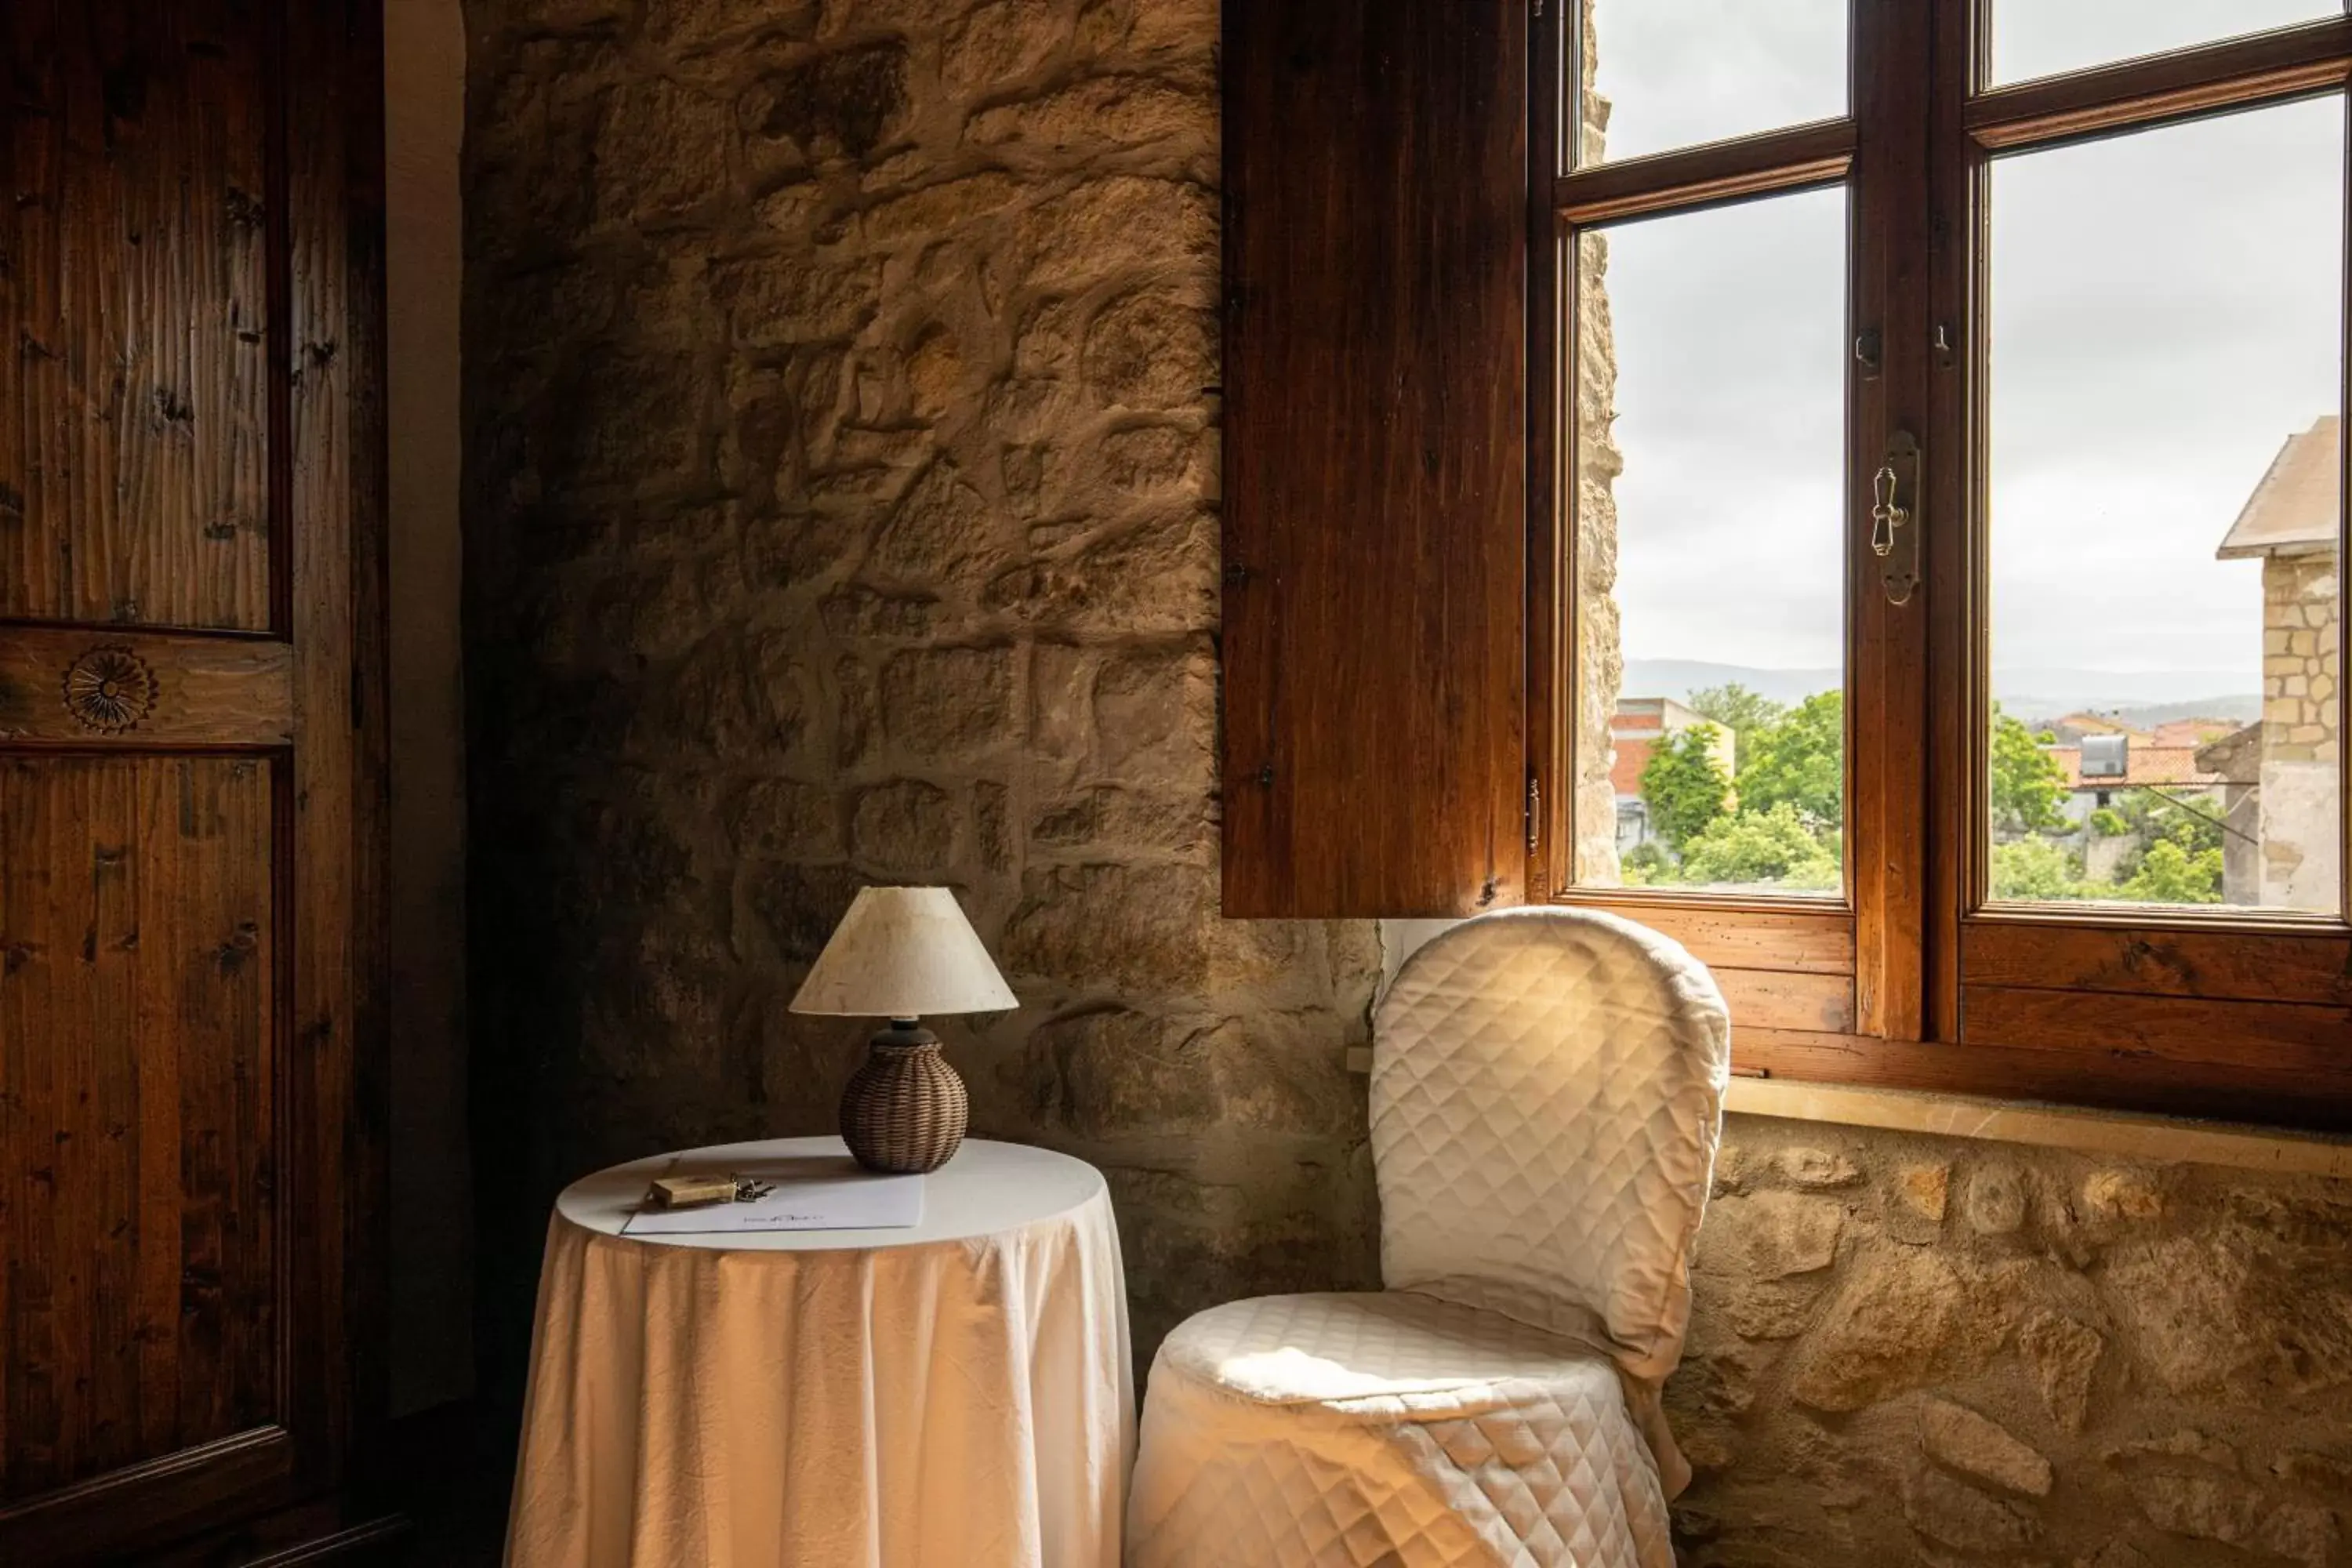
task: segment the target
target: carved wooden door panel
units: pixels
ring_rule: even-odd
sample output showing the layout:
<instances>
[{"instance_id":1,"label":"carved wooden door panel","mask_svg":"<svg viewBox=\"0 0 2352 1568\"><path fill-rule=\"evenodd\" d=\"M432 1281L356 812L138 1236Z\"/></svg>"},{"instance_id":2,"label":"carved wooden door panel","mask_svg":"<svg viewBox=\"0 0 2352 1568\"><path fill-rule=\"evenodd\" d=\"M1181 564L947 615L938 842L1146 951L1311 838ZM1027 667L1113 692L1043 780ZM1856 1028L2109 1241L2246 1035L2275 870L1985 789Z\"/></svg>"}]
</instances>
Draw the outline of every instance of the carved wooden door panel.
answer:
<instances>
[{"instance_id":1,"label":"carved wooden door panel","mask_svg":"<svg viewBox=\"0 0 2352 1568\"><path fill-rule=\"evenodd\" d=\"M294 1506L340 1483L372 1342L367 1223L377 1159L361 1076L379 1015L373 923L379 816L377 325L377 46L368 6L293 0L8 0L0 9L0 1563L107 1560Z\"/></svg>"}]
</instances>

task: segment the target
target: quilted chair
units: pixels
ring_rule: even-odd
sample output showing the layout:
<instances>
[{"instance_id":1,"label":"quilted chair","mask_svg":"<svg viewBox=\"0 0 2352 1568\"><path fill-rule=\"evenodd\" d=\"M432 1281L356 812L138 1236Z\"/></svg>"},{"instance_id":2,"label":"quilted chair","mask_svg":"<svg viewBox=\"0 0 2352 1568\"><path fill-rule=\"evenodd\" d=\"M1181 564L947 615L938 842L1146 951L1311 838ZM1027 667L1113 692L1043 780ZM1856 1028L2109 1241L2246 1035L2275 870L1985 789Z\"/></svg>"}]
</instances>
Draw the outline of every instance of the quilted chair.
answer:
<instances>
[{"instance_id":1,"label":"quilted chair","mask_svg":"<svg viewBox=\"0 0 2352 1568\"><path fill-rule=\"evenodd\" d=\"M1479 917L1441 934L1409 959L1376 1011L1370 1126L1381 1201L1383 1292L1280 1296L1234 1302L1193 1316L1165 1341L1150 1373L1129 1507L1129 1568L1673 1568L1666 1502L1689 1479L1659 1408L1659 1388L1680 1357L1689 1309L1688 1257L1710 1181L1729 1065L1727 1013L1710 975L1675 942L1601 912L1542 908Z\"/></svg>"}]
</instances>

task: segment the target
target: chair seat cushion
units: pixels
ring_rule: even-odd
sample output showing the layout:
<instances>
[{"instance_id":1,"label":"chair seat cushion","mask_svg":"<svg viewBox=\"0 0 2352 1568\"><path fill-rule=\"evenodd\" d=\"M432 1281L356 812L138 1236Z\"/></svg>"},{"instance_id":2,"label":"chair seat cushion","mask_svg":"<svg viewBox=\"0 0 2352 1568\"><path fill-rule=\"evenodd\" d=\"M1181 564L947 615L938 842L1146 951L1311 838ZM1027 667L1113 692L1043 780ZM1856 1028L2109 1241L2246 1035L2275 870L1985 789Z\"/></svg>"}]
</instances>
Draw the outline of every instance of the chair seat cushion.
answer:
<instances>
[{"instance_id":1,"label":"chair seat cushion","mask_svg":"<svg viewBox=\"0 0 2352 1568\"><path fill-rule=\"evenodd\" d=\"M1612 1361L1574 1342L1493 1312L1412 1291L1268 1297L1216 1307L1188 1321L1165 1341L1153 1368L1130 1509L1130 1563L1137 1568L1321 1568L1328 1564L1507 1564L1513 1568L1668 1568L1673 1563L1663 1489Z\"/></svg>"}]
</instances>

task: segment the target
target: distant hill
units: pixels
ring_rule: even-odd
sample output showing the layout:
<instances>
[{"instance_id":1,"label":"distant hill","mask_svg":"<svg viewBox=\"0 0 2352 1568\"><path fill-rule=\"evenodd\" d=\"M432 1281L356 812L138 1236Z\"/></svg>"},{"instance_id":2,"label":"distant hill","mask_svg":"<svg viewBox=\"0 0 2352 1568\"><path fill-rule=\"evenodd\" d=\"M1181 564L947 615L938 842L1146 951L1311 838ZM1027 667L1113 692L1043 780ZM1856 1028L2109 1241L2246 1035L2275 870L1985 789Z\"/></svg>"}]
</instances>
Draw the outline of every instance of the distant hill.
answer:
<instances>
[{"instance_id":1,"label":"distant hill","mask_svg":"<svg viewBox=\"0 0 2352 1568\"><path fill-rule=\"evenodd\" d=\"M1622 690L1625 697L1663 697L1685 702L1693 689L1738 683L1775 702L1792 703L1843 684L1843 672L1828 668L1774 669L1687 660L1628 658Z\"/></svg>"},{"instance_id":2,"label":"distant hill","mask_svg":"<svg viewBox=\"0 0 2352 1568\"><path fill-rule=\"evenodd\" d=\"M2148 730L2173 721L2193 719L2224 720L2239 726L2253 722L2261 717L2262 698L2248 694L2205 698L2165 703L2117 707L2095 706L2088 709L2133 729ZM2043 721L2082 709L2084 705L2071 705L2064 709L2029 710L2021 704L2004 704L2028 721Z\"/></svg>"},{"instance_id":3,"label":"distant hill","mask_svg":"<svg viewBox=\"0 0 2352 1568\"><path fill-rule=\"evenodd\" d=\"M1995 668L1995 695L2005 710L2029 721L2045 721L2079 710L2108 714L2137 728L2176 719L2213 718L2248 723L2260 716L2261 699L2250 675L2240 671L2116 672L2053 667ZM1776 702L1792 703L1841 684L1841 671L1829 668L1768 668L1690 660L1628 658L1622 691L1627 697L1663 697L1687 702L1691 690L1737 682Z\"/></svg>"}]
</instances>

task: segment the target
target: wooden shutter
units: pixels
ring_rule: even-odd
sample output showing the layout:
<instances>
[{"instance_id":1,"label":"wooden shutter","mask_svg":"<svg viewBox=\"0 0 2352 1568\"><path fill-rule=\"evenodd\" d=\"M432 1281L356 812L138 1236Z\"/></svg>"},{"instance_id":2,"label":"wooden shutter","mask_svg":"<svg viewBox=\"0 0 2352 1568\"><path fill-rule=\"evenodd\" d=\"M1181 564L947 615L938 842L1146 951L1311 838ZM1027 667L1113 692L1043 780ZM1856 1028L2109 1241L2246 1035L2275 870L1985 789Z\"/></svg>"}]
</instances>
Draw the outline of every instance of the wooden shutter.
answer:
<instances>
[{"instance_id":1,"label":"wooden shutter","mask_svg":"<svg viewBox=\"0 0 2352 1568\"><path fill-rule=\"evenodd\" d=\"M1225 333L1223 840L1224 912L1236 917L1462 915L1520 900L1526 872L1528 7L1523 0L1227 0L1224 22Z\"/></svg>"},{"instance_id":2,"label":"wooden shutter","mask_svg":"<svg viewBox=\"0 0 2352 1568\"><path fill-rule=\"evenodd\" d=\"M381 1331L372 1319L381 1153L371 1080L381 1019L382 753L379 16L364 0L13 0L0 16L1 165L10 199L0 231L0 1563L142 1561L171 1542L235 1524L249 1546L334 1525L305 1510L344 1479Z\"/></svg>"}]
</instances>

